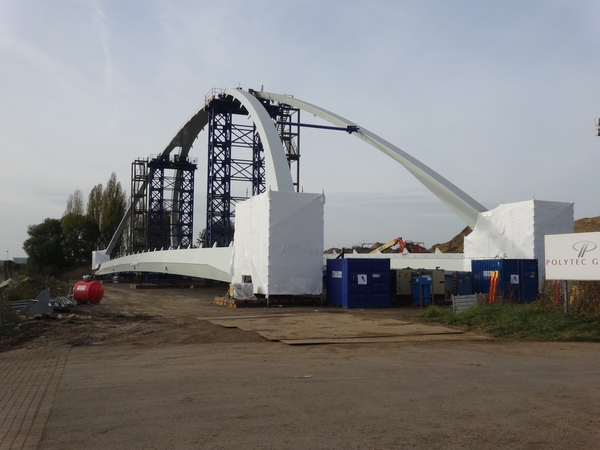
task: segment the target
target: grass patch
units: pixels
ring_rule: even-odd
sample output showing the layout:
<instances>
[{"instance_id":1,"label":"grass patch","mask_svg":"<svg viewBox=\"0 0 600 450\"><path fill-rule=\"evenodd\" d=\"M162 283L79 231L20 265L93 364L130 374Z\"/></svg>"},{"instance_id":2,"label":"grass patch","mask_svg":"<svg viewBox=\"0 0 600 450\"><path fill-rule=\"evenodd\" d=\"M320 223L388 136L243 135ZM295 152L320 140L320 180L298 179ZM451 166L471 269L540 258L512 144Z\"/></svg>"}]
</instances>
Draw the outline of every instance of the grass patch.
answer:
<instances>
[{"instance_id":1,"label":"grass patch","mask_svg":"<svg viewBox=\"0 0 600 450\"><path fill-rule=\"evenodd\" d=\"M535 302L527 305L509 304L490 304L474 306L456 315L451 309L431 306L418 318L423 321L432 321L450 325L472 327L497 337L505 337L531 339L543 341L577 341L600 342L600 316L589 316L579 317L573 316L565 317L562 309Z\"/></svg>"},{"instance_id":2,"label":"grass patch","mask_svg":"<svg viewBox=\"0 0 600 450\"><path fill-rule=\"evenodd\" d=\"M68 295L69 289L67 284L51 278L46 280L34 277L28 277L17 285L7 288L1 293L3 300L8 301L20 300L35 299L39 293L47 287L50 288L51 293L51 297L64 296Z\"/></svg>"}]
</instances>

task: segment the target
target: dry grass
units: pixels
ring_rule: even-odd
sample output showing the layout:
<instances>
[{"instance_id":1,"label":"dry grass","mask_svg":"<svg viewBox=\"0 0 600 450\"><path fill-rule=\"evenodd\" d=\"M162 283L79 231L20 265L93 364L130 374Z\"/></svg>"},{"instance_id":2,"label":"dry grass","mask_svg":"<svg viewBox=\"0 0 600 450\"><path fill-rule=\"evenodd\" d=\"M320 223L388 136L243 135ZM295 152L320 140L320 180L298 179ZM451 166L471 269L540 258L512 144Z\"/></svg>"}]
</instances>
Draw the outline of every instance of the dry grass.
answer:
<instances>
[{"instance_id":1,"label":"dry grass","mask_svg":"<svg viewBox=\"0 0 600 450\"><path fill-rule=\"evenodd\" d=\"M579 281L571 283L569 291L569 307L570 313L580 316L592 315L593 316L600 316L600 281ZM547 281L543 283L540 295L540 303L546 305L554 305L562 308L564 304L564 296L561 282L553 281Z\"/></svg>"}]
</instances>

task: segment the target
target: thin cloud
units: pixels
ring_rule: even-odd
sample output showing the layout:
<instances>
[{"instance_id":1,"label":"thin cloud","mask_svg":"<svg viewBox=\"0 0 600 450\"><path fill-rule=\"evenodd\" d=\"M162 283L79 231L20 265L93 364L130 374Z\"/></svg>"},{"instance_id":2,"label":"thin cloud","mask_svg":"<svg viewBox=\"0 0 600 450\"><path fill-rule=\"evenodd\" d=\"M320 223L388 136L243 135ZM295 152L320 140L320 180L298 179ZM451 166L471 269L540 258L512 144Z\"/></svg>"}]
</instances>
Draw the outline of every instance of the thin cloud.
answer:
<instances>
[{"instance_id":1,"label":"thin cloud","mask_svg":"<svg viewBox=\"0 0 600 450\"><path fill-rule=\"evenodd\" d=\"M104 59L104 86L112 104L113 114L111 122L111 129L114 131L120 119L120 112L118 106L118 102L115 96L113 85L114 85L113 62L110 49L110 39L109 28L105 11L101 4L100 0L88 0L88 5L90 10L90 14L93 25L96 30L98 39L101 46Z\"/></svg>"},{"instance_id":2,"label":"thin cloud","mask_svg":"<svg viewBox=\"0 0 600 450\"><path fill-rule=\"evenodd\" d=\"M104 80L106 91L111 95L113 95L113 67L109 44L109 35L105 11L104 10L99 0L88 0L88 4L92 21L102 48L104 59Z\"/></svg>"}]
</instances>

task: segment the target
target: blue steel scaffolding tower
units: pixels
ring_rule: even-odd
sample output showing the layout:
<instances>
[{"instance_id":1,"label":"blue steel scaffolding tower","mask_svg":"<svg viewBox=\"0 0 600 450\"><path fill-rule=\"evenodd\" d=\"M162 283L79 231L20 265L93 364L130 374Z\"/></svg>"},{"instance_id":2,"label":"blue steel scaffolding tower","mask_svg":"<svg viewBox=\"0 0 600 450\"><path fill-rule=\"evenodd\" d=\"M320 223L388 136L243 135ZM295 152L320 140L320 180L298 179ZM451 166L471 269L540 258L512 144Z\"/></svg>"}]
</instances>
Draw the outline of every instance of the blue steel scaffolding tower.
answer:
<instances>
[{"instance_id":1,"label":"blue steel scaffolding tower","mask_svg":"<svg viewBox=\"0 0 600 450\"><path fill-rule=\"evenodd\" d=\"M206 228L201 238L204 245L211 248L214 244L220 247L228 246L233 240L234 228L235 204L252 196L265 192L264 149L254 124L240 124L238 119L248 117L248 112L239 101L214 90L204 109L208 112L208 146ZM177 154L165 157L154 157L136 160L132 165L132 216L130 222L130 248L135 252L173 247L185 248L195 244L193 240L193 203L195 160L179 160ZM295 187L299 191L299 128L294 121L299 122L299 110L286 105L260 101L276 123L287 157Z\"/></svg>"},{"instance_id":2,"label":"blue steel scaffolding tower","mask_svg":"<svg viewBox=\"0 0 600 450\"><path fill-rule=\"evenodd\" d=\"M195 159L179 160L177 155L165 159L153 158L148 162L148 174L147 245L147 249L160 249L172 247L188 248L193 244L193 221L194 175L197 165Z\"/></svg>"},{"instance_id":3,"label":"blue steel scaffolding tower","mask_svg":"<svg viewBox=\"0 0 600 450\"><path fill-rule=\"evenodd\" d=\"M206 106L209 115L208 122L207 206L205 246L211 247L215 244L219 247L226 247L232 242L234 230L233 221L235 204L252 196L265 192L264 150L255 126L235 123L235 118L248 116L248 111L235 99L217 94ZM276 117L279 108L266 103L264 105L272 116Z\"/></svg>"}]
</instances>

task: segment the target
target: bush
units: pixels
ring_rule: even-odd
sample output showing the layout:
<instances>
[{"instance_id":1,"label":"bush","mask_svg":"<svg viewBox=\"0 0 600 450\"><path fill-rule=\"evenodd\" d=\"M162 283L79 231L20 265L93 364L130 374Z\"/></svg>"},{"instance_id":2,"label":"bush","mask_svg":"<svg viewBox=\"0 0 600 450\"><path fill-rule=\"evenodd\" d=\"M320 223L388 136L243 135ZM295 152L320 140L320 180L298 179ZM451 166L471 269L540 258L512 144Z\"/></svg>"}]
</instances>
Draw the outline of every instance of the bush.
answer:
<instances>
[{"instance_id":1,"label":"bush","mask_svg":"<svg viewBox=\"0 0 600 450\"><path fill-rule=\"evenodd\" d=\"M570 283L569 302L569 307L570 313L578 316L591 315L600 316L600 281L579 281ZM540 303L547 305L553 305L560 308L564 308L564 299L562 282L554 281L543 281L542 288L540 294Z\"/></svg>"},{"instance_id":2,"label":"bush","mask_svg":"<svg viewBox=\"0 0 600 450\"><path fill-rule=\"evenodd\" d=\"M581 317L573 316L565 317L563 309L540 302L534 302L526 305L503 303L485 304L472 307L458 314L454 314L451 310L442 311L436 307L429 308L420 318L425 321L434 321L451 325L472 327L497 337L529 338L544 341L591 341L600 342L600 316L591 316Z\"/></svg>"},{"instance_id":3,"label":"bush","mask_svg":"<svg viewBox=\"0 0 600 450\"><path fill-rule=\"evenodd\" d=\"M52 297L63 296L68 295L68 291L69 289L67 285L53 278L44 279L35 277L28 277L14 287L8 288L3 292L2 297L5 301L22 300L35 299L41 291L48 287L50 288Z\"/></svg>"}]
</instances>

